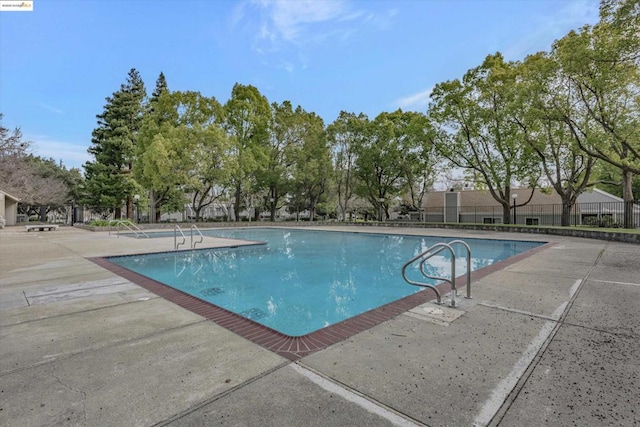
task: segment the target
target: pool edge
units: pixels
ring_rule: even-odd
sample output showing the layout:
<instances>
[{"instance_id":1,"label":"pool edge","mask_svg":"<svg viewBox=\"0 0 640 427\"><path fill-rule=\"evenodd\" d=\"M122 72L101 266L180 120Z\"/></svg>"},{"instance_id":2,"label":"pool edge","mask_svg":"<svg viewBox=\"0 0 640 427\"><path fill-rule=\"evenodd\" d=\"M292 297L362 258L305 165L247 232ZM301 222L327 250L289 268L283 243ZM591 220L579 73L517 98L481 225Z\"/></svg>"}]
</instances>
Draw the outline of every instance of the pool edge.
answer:
<instances>
[{"instance_id":1,"label":"pool edge","mask_svg":"<svg viewBox=\"0 0 640 427\"><path fill-rule=\"evenodd\" d=\"M296 361L306 356L326 348L372 328L435 298L435 292L429 288L386 304L340 322L302 336L289 336L225 309L113 263L103 257L89 257L88 260L109 271L163 298L207 319L224 328L291 361ZM558 242L549 242L471 273L471 280L475 281L556 244ZM448 284L443 283L436 285L443 295L449 291ZM456 277L457 282L466 276Z\"/></svg>"}]
</instances>

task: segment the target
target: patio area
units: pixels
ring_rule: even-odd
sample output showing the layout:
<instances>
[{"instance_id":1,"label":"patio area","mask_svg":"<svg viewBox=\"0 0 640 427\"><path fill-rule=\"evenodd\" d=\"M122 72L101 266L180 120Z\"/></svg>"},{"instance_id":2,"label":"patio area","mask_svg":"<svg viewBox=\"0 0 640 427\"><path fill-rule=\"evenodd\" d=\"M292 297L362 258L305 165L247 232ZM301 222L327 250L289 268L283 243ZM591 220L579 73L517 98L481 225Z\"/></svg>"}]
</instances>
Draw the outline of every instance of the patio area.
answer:
<instances>
[{"instance_id":1,"label":"patio area","mask_svg":"<svg viewBox=\"0 0 640 427\"><path fill-rule=\"evenodd\" d=\"M473 299L464 301L449 320L436 322L427 315L433 304L415 308L338 343L293 362L144 289L88 260L94 257L172 250L173 238L127 239L65 226L50 232L26 232L25 227L9 226L0 235L0 426L68 425L105 426L197 425L324 426L370 425L439 426L637 425L640 421L640 363L640 245L569 237L447 229L325 226L313 228L387 233L547 241L555 244L499 269L492 270L473 282ZM226 246L229 240L208 237L198 248Z\"/></svg>"}]
</instances>

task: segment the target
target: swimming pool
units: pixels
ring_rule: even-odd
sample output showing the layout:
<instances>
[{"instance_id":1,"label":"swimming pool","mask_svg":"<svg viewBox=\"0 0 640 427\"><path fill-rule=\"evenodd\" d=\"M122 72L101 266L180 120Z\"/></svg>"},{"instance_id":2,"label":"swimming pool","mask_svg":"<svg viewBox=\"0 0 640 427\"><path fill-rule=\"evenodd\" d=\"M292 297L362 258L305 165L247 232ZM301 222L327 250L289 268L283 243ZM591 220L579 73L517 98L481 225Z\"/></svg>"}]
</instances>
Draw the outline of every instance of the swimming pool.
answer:
<instances>
[{"instance_id":1,"label":"swimming pool","mask_svg":"<svg viewBox=\"0 0 640 427\"><path fill-rule=\"evenodd\" d=\"M267 242L245 247L211 249L131 256L111 257L110 262L150 278L292 337L299 337L340 322L422 290L408 284L401 278L401 269L404 262L436 243L454 240L440 237L380 234L255 227L257 228L202 230L203 235ZM538 242L473 239L465 239L472 249L472 271L544 244ZM449 256L444 252L430 260L429 272L439 276L449 277ZM458 262L456 275L465 274L466 262ZM456 253L458 259L466 258L466 253ZM418 278L418 272L415 268L410 274Z\"/></svg>"}]
</instances>

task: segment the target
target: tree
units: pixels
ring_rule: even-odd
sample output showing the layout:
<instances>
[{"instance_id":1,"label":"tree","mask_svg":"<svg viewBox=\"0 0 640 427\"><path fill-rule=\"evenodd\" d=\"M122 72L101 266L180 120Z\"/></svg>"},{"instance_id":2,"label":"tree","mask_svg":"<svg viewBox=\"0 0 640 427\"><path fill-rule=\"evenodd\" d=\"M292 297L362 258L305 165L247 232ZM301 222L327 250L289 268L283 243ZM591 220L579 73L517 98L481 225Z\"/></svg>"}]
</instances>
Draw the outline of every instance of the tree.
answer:
<instances>
[{"instance_id":1,"label":"tree","mask_svg":"<svg viewBox=\"0 0 640 427\"><path fill-rule=\"evenodd\" d=\"M570 87L586 112L603 129L605 136L596 141L592 138L585 138L579 145L587 153L620 169L622 177L623 198L625 202L625 228L633 228L633 201L632 182L634 174L640 174L640 118L639 113L640 97L640 5L636 0L605 0L600 5L600 21L594 26L585 26L578 31L572 31L554 44L552 52L559 62L570 83ZM576 134L586 134L587 130L569 116L564 119Z\"/></svg>"},{"instance_id":2,"label":"tree","mask_svg":"<svg viewBox=\"0 0 640 427\"><path fill-rule=\"evenodd\" d=\"M308 203L310 215L309 220L313 222L318 205L326 194L330 180L330 172L332 167L330 150L327 141L323 120L314 113L309 113L298 107L296 114L300 117L299 128L302 144L296 153L296 160L293 175L296 190L294 194L299 198Z\"/></svg>"},{"instance_id":3,"label":"tree","mask_svg":"<svg viewBox=\"0 0 640 427\"><path fill-rule=\"evenodd\" d=\"M39 215L41 221L46 222L48 213L54 209L64 213L65 207L73 198L74 190L82 180L79 169L67 170L62 163L58 163L52 158L47 159L31 155L26 158L30 171L29 180L21 191L21 210L28 215Z\"/></svg>"},{"instance_id":4,"label":"tree","mask_svg":"<svg viewBox=\"0 0 640 427\"><path fill-rule=\"evenodd\" d=\"M530 145L524 141L523 134L514 119L514 112L512 107L515 91L516 75L513 64L505 62L501 54L488 55L481 66L468 71L463 78L438 84L432 92L429 110L429 117L434 129L432 139L438 152L455 166L465 170L469 178L480 187L486 187L494 199L503 206L503 223L511 223L511 186L518 182L527 184L533 188L537 185L539 174L539 161ZM532 189L530 199L519 205L528 204L533 193Z\"/></svg>"},{"instance_id":5,"label":"tree","mask_svg":"<svg viewBox=\"0 0 640 427\"><path fill-rule=\"evenodd\" d=\"M393 124L395 137L399 147L404 153L404 160L402 164L403 174L406 181L406 190L408 194L409 206L413 211L420 208L425 195L432 187L437 177L436 167L441 164L440 159L429 138L431 130L428 119L424 114L416 112L404 112L398 110L386 116Z\"/></svg>"},{"instance_id":6,"label":"tree","mask_svg":"<svg viewBox=\"0 0 640 427\"><path fill-rule=\"evenodd\" d=\"M539 157L546 180L556 193L561 197L562 203L561 226L569 226L571 211L578 197L585 189L594 184L593 175L596 158L580 149L580 143L584 144L585 136L595 138L603 133L595 131L586 133L587 129L595 127L596 123L576 103L574 98L568 88L567 78L562 73L557 62L544 52L529 57L517 67L519 78L517 94L515 101L516 112L514 119L523 132L525 140L534 150ZM584 134L573 132L571 127L564 121L569 116L573 122L581 124Z\"/></svg>"},{"instance_id":7,"label":"tree","mask_svg":"<svg viewBox=\"0 0 640 427\"><path fill-rule=\"evenodd\" d=\"M150 107L149 109L153 112L154 103L158 101L159 97L163 94L168 92L168 85L164 74L161 71L155 83L155 88L149 100L148 106Z\"/></svg>"},{"instance_id":8,"label":"tree","mask_svg":"<svg viewBox=\"0 0 640 427\"><path fill-rule=\"evenodd\" d=\"M199 220L202 209L211 204L220 195L214 191L214 187L223 185L225 180L224 158L227 147L225 135L219 124L221 118L222 108L215 98L207 98L196 92L163 92L153 104L153 112L145 118L140 134L138 160L136 166L136 177L141 184L153 190L157 202L169 209L182 209L187 195L195 212L195 220Z\"/></svg>"},{"instance_id":9,"label":"tree","mask_svg":"<svg viewBox=\"0 0 640 427\"><path fill-rule=\"evenodd\" d=\"M356 155L356 146L361 143L365 135L364 129L369 119L363 114L357 116L353 113L349 113L341 111L338 118L327 128L327 136L333 153L333 161L334 181L336 188L341 219L346 221L349 210L349 202L352 198L354 186L354 171Z\"/></svg>"},{"instance_id":10,"label":"tree","mask_svg":"<svg viewBox=\"0 0 640 427\"><path fill-rule=\"evenodd\" d=\"M75 196L74 191L82 180L79 170L75 169L67 170L62 163L58 164L54 159L45 159L29 153L31 142L23 139L20 129L16 128L11 132L1 124L2 115L0 112L0 180L3 189L20 197L19 210L28 215L39 215L42 221L46 221L46 215L49 210L62 208Z\"/></svg>"},{"instance_id":11,"label":"tree","mask_svg":"<svg viewBox=\"0 0 640 427\"><path fill-rule=\"evenodd\" d=\"M172 97L162 97L170 92L164 75L161 71L156 82L156 86L146 107L147 112L144 117L136 147L136 163L134 169L134 175L138 183L149 191L149 222L155 222L159 220L162 207L169 208L180 204L184 197L171 180L161 179L156 179L158 175L150 170L154 167L142 159L146 156L146 160L157 154L160 147L154 147L153 153L147 153L155 135L161 132L162 126L166 123L175 126L177 119L177 113L172 102Z\"/></svg>"},{"instance_id":12,"label":"tree","mask_svg":"<svg viewBox=\"0 0 640 427\"><path fill-rule=\"evenodd\" d=\"M126 203L127 217L132 218L132 196L136 189L136 184L132 173L138 135L142 120L144 109L143 102L146 96L144 85L137 70L131 69L128 74L127 80L111 97L107 97L103 113L96 116L98 120L98 126L92 133L92 140L88 152L94 156L94 161L86 162L84 166L86 179L85 184L87 192L87 203L93 206L109 206L114 208L116 217L120 217L121 204Z\"/></svg>"},{"instance_id":13,"label":"tree","mask_svg":"<svg viewBox=\"0 0 640 427\"><path fill-rule=\"evenodd\" d=\"M224 107L225 115L224 126L232 144L231 152L232 158L229 165L230 171L230 183L234 193L234 208L235 220L239 222L239 215L242 204L242 200L249 188L253 185L255 190L257 183L257 176L260 168L264 168L267 161L267 150L269 134L268 129L270 114L270 108L267 99L261 95L257 88L250 85L246 86L236 83L233 88L231 96Z\"/></svg>"},{"instance_id":14,"label":"tree","mask_svg":"<svg viewBox=\"0 0 640 427\"><path fill-rule=\"evenodd\" d=\"M259 186L263 186L268 190L265 201L269 209L271 222L275 220L275 212L281 201L291 188L291 174L290 169L294 162L294 153L299 150L303 139L302 122L303 110L299 107L294 111L289 101L285 101L281 104L273 103L271 107L271 115L269 127L269 141L267 149L267 163L261 171L259 179Z\"/></svg>"},{"instance_id":15,"label":"tree","mask_svg":"<svg viewBox=\"0 0 640 427\"><path fill-rule=\"evenodd\" d=\"M0 112L0 181L4 190L17 194L22 193L22 189L28 184L31 176L31 169L26 161L31 145L31 141L25 141L19 128L16 128L12 131L2 125L3 114Z\"/></svg>"},{"instance_id":16,"label":"tree","mask_svg":"<svg viewBox=\"0 0 640 427\"><path fill-rule=\"evenodd\" d=\"M389 217L389 206L391 201L405 189L407 184L405 163L407 154L411 151L409 145L416 140L412 138L407 138L406 131L402 126L397 126L397 120L404 114L400 111L394 113L381 113L374 120L366 125L365 136L356 146L355 174L357 181L355 188L356 194L367 199L378 212L379 220Z\"/></svg>"},{"instance_id":17,"label":"tree","mask_svg":"<svg viewBox=\"0 0 640 427\"><path fill-rule=\"evenodd\" d=\"M614 166L609 163L600 161L597 165L595 172L599 188L609 193L622 198L622 174L620 169ZM634 174L632 182L632 190L636 204L640 199L640 174Z\"/></svg>"}]
</instances>

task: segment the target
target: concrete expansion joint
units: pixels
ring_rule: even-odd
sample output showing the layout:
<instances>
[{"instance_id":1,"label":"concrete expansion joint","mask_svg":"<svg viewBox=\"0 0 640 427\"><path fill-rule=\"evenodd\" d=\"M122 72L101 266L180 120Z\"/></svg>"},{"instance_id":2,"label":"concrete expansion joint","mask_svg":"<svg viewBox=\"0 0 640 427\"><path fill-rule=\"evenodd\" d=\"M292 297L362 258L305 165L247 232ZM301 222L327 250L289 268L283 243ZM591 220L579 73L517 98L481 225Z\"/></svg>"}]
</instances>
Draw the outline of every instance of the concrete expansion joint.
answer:
<instances>
[{"instance_id":1,"label":"concrete expansion joint","mask_svg":"<svg viewBox=\"0 0 640 427\"><path fill-rule=\"evenodd\" d=\"M529 311L521 310L499 305L490 303L485 301L479 301L477 304L481 306L496 309L507 312L512 313L519 314L544 320L549 321L558 322L559 320L558 316L550 315L552 316L547 316L542 314L530 312Z\"/></svg>"},{"instance_id":2,"label":"concrete expansion joint","mask_svg":"<svg viewBox=\"0 0 640 427\"><path fill-rule=\"evenodd\" d=\"M242 389L251 384L273 373L290 365L293 362L285 361L261 373L225 390L222 392L193 405L187 409L176 414L164 420L152 425L152 427L159 427L169 425L198 410L237 391Z\"/></svg>"},{"instance_id":3,"label":"concrete expansion joint","mask_svg":"<svg viewBox=\"0 0 640 427\"><path fill-rule=\"evenodd\" d=\"M290 364L295 371L323 389L359 406L363 409L378 416L384 418L392 424L401 427L414 427L429 426L420 421L381 402L361 393L357 390L352 388L346 384L319 372L299 361Z\"/></svg>"},{"instance_id":4,"label":"concrete expansion joint","mask_svg":"<svg viewBox=\"0 0 640 427\"><path fill-rule=\"evenodd\" d=\"M609 329L598 328L585 325L562 321L562 326L570 326L582 329L615 336L617 337L631 339L636 339L640 338L640 335L632 332L613 331Z\"/></svg>"},{"instance_id":5,"label":"concrete expansion joint","mask_svg":"<svg viewBox=\"0 0 640 427\"><path fill-rule=\"evenodd\" d=\"M4 372L0 372L0 377L51 363L72 358L76 356L99 351L107 349L125 344L129 344L148 339L188 327L210 321L206 319L202 319L197 321L167 329L157 332L134 338L132 338L116 341L103 345L89 348L79 351L58 355L52 356L45 360L30 364L30 365L8 370Z\"/></svg>"},{"instance_id":6,"label":"concrete expansion joint","mask_svg":"<svg viewBox=\"0 0 640 427\"><path fill-rule=\"evenodd\" d=\"M72 312L53 315L45 317L39 318L30 319L18 322L5 325L0 325L0 328L5 327L20 325L30 323L37 322L50 319L54 319L69 316L74 316L78 314L93 312L98 312L104 309L109 309L130 304L139 303L154 299L159 297L154 295L150 298L146 299L140 299L132 301L123 301L123 302L84 310L80 310Z\"/></svg>"},{"instance_id":7,"label":"concrete expansion joint","mask_svg":"<svg viewBox=\"0 0 640 427\"><path fill-rule=\"evenodd\" d=\"M476 419L482 421L477 424L493 427L500 426L507 412L526 384L561 327L565 325L565 321L580 291L598 264L606 250L606 246L599 253L586 275L571 288L568 301L560 305L554 314L557 319L547 322L536 339L532 342L519 362L521 366L518 370L516 365L508 377L503 380L504 384L500 384L492 393L494 397L486 402L482 412ZM499 387L503 389L502 393L498 392ZM530 352L530 356L526 357L526 352Z\"/></svg>"}]
</instances>

